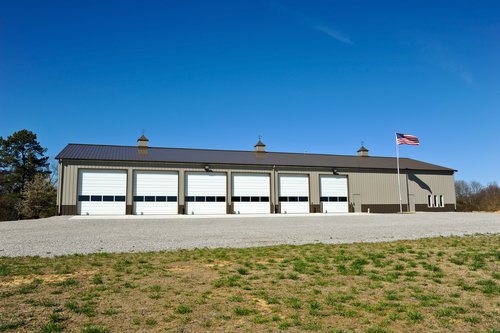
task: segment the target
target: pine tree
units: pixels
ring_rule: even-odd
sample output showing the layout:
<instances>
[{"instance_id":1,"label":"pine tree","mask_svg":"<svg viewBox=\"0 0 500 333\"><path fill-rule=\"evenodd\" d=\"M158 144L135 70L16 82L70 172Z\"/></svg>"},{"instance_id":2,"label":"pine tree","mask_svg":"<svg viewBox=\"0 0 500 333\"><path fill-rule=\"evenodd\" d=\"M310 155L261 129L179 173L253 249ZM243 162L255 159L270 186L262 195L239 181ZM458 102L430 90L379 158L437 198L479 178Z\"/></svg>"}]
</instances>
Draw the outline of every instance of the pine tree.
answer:
<instances>
[{"instance_id":1,"label":"pine tree","mask_svg":"<svg viewBox=\"0 0 500 333\"><path fill-rule=\"evenodd\" d=\"M39 173L34 176L33 180L26 183L21 195L21 199L15 207L23 218L34 219L47 217L55 215L56 211L56 198L57 194L55 188L47 174Z\"/></svg>"},{"instance_id":2,"label":"pine tree","mask_svg":"<svg viewBox=\"0 0 500 333\"><path fill-rule=\"evenodd\" d=\"M46 148L43 148L37 140L37 136L32 132L24 129L14 133L6 139L0 137L0 169L4 176L0 185L3 190L9 193L20 193L23 189L26 183L32 180L37 173L49 173L48 166L48 161L49 157L44 156L47 150Z\"/></svg>"},{"instance_id":3,"label":"pine tree","mask_svg":"<svg viewBox=\"0 0 500 333\"><path fill-rule=\"evenodd\" d=\"M21 194L27 183L33 180L36 174L40 173L46 175L50 173L48 167L48 157L44 156L47 150L40 145L35 134L27 130L21 130L5 138L0 137L0 221L7 220L14 220L20 218L18 207L19 203L22 198Z\"/></svg>"}]
</instances>

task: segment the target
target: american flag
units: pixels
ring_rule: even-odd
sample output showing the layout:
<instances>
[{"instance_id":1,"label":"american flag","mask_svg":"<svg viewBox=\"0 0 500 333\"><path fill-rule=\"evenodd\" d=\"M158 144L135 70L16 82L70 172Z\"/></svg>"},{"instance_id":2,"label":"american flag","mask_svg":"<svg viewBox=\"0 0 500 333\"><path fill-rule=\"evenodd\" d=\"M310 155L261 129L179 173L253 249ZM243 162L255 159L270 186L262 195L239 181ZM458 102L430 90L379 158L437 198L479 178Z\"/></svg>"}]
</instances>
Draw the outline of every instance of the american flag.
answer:
<instances>
[{"instance_id":1,"label":"american flag","mask_svg":"<svg viewBox=\"0 0 500 333\"><path fill-rule=\"evenodd\" d=\"M407 134L396 133L396 138L398 146L399 145L403 144L412 145L419 145L419 139L415 136Z\"/></svg>"}]
</instances>

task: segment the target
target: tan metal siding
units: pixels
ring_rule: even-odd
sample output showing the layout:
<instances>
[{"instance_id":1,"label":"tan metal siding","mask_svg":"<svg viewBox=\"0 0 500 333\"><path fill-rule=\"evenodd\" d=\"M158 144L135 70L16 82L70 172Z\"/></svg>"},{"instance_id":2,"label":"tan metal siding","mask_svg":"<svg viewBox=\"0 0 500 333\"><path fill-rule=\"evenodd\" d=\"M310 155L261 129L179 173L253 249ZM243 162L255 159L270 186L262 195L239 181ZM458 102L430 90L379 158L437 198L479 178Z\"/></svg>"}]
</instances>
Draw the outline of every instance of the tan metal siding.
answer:
<instances>
[{"instance_id":1,"label":"tan metal siding","mask_svg":"<svg viewBox=\"0 0 500 333\"><path fill-rule=\"evenodd\" d=\"M319 173L317 172L310 172L309 175L310 198L310 203L313 204L318 204L320 203L319 198Z\"/></svg>"},{"instance_id":2,"label":"tan metal siding","mask_svg":"<svg viewBox=\"0 0 500 333\"><path fill-rule=\"evenodd\" d=\"M77 185L77 168L73 166L64 164L63 167L63 184L62 201L62 205L76 205Z\"/></svg>"},{"instance_id":3,"label":"tan metal siding","mask_svg":"<svg viewBox=\"0 0 500 333\"><path fill-rule=\"evenodd\" d=\"M454 177L453 175L444 175L426 174L414 173L409 175L409 191L415 195L415 200L417 204L427 204L427 195L444 195L444 204L456 204Z\"/></svg>"},{"instance_id":4,"label":"tan metal siding","mask_svg":"<svg viewBox=\"0 0 500 333\"><path fill-rule=\"evenodd\" d=\"M126 204L129 205L133 205L133 199L132 201L133 195L133 170L130 168L128 168L127 171L127 181L126 200Z\"/></svg>"},{"instance_id":5,"label":"tan metal siding","mask_svg":"<svg viewBox=\"0 0 500 333\"><path fill-rule=\"evenodd\" d=\"M349 202L353 201L352 195L361 195L361 202L364 204L399 204L399 200L398 181L396 173L382 173L372 172L368 173L348 172L340 174L348 176ZM402 199L403 204L407 203L407 198L406 175L402 174L400 176Z\"/></svg>"},{"instance_id":6,"label":"tan metal siding","mask_svg":"<svg viewBox=\"0 0 500 333\"><path fill-rule=\"evenodd\" d=\"M399 198L397 177L396 173L381 173L373 172L367 173L353 172L341 173L349 176L348 182L349 186L350 202L352 202L352 195L361 195L361 202L364 204L392 204L399 203ZM432 174L419 174L409 173L407 182L407 174L404 173L400 174L402 200L403 205L408 203L408 195L414 194L415 204L427 204L427 195L431 194L444 195L445 204L456 204L454 181L454 175Z\"/></svg>"},{"instance_id":7,"label":"tan metal siding","mask_svg":"<svg viewBox=\"0 0 500 333\"><path fill-rule=\"evenodd\" d=\"M276 182L277 184L277 179L275 176L276 173L274 167L271 173L270 180L271 191L270 189L270 203L272 206L272 212L276 211L275 210L275 205L277 202L277 194L275 190Z\"/></svg>"},{"instance_id":8,"label":"tan metal siding","mask_svg":"<svg viewBox=\"0 0 500 333\"><path fill-rule=\"evenodd\" d=\"M57 191L57 199L56 203L58 211L57 212L59 215L61 212L61 200L62 182L62 163L63 162L59 161L58 166L58 172Z\"/></svg>"}]
</instances>

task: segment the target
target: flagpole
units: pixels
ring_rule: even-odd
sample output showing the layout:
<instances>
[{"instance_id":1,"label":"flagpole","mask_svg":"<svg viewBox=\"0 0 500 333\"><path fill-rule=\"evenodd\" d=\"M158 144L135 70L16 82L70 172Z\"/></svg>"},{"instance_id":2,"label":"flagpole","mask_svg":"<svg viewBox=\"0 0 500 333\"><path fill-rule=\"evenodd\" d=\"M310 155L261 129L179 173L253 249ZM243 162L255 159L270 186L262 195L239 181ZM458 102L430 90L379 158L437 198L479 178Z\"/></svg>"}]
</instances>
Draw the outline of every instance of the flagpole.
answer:
<instances>
[{"instance_id":1,"label":"flagpole","mask_svg":"<svg viewBox=\"0 0 500 333\"><path fill-rule=\"evenodd\" d=\"M397 134L395 133L396 152L397 160L397 173L398 181L399 199L400 213L402 213L402 198L400 180L400 175L399 156L399 146L397 140Z\"/></svg>"}]
</instances>

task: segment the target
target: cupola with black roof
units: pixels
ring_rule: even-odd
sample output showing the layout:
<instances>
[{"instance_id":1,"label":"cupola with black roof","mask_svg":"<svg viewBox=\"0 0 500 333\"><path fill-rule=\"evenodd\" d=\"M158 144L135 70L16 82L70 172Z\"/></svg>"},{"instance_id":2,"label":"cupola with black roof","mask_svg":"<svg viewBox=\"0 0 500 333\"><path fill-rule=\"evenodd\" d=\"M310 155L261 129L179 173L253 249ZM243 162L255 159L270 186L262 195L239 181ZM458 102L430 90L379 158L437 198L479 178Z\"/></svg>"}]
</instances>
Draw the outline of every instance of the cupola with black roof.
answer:
<instances>
[{"instance_id":1,"label":"cupola with black roof","mask_svg":"<svg viewBox=\"0 0 500 333\"><path fill-rule=\"evenodd\" d=\"M147 148L149 143L149 138L148 140L146 136L145 138L144 132L139 139L138 138L137 143L138 147L145 148Z\"/></svg>"},{"instance_id":2,"label":"cupola with black roof","mask_svg":"<svg viewBox=\"0 0 500 333\"><path fill-rule=\"evenodd\" d=\"M363 157L367 157L370 155L368 154L369 150L367 148L362 145L358 150L357 153L358 156Z\"/></svg>"},{"instance_id":3,"label":"cupola with black roof","mask_svg":"<svg viewBox=\"0 0 500 333\"><path fill-rule=\"evenodd\" d=\"M265 148L267 146L261 141L261 137L259 135L259 139L258 141L255 145L254 147L256 152L265 152Z\"/></svg>"}]
</instances>

